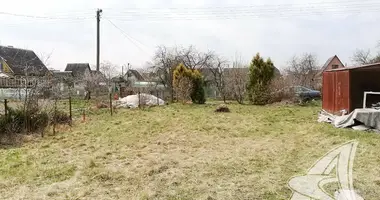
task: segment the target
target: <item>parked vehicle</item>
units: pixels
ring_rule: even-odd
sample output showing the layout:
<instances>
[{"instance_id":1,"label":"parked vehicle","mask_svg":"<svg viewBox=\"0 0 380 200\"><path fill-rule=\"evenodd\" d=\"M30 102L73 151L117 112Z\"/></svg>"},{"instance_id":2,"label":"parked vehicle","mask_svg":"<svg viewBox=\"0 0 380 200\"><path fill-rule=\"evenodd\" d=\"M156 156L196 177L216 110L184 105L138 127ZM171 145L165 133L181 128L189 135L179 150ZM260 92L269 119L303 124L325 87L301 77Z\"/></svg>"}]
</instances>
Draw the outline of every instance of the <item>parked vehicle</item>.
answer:
<instances>
[{"instance_id":1,"label":"parked vehicle","mask_svg":"<svg viewBox=\"0 0 380 200\"><path fill-rule=\"evenodd\" d=\"M315 99L319 99L321 98L321 94L320 91L310 89L306 87L302 86L289 86L291 87L286 87L274 93L279 97L276 99L282 99L280 100L287 99L291 99L304 102L309 101Z\"/></svg>"},{"instance_id":2,"label":"parked vehicle","mask_svg":"<svg viewBox=\"0 0 380 200\"><path fill-rule=\"evenodd\" d=\"M294 92L297 96L303 100L307 100L306 101L315 99L319 99L321 98L321 94L320 91L314 90L301 86L294 86Z\"/></svg>"}]
</instances>

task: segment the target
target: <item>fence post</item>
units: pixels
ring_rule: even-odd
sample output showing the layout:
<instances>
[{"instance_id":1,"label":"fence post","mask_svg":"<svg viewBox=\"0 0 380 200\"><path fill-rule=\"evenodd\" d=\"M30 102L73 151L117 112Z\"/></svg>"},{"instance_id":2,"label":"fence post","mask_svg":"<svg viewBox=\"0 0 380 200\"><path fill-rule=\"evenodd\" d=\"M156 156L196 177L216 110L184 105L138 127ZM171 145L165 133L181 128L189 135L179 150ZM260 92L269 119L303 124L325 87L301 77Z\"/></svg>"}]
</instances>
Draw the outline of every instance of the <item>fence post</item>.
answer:
<instances>
[{"instance_id":1,"label":"fence post","mask_svg":"<svg viewBox=\"0 0 380 200\"><path fill-rule=\"evenodd\" d=\"M159 94L158 90L156 90L156 95L157 101L157 105L159 105L159 96L158 98Z\"/></svg>"},{"instance_id":2,"label":"fence post","mask_svg":"<svg viewBox=\"0 0 380 200\"><path fill-rule=\"evenodd\" d=\"M55 97L54 102L54 109L53 124L53 135L57 134L56 133L56 125L57 111L57 100Z\"/></svg>"},{"instance_id":3,"label":"fence post","mask_svg":"<svg viewBox=\"0 0 380 200\"><path fill-rule=\"evenodd\" d=\"M112 93L110 93L109 96L109 104L110 108L111 116L113 115L112 100Z\"/></svg>"},{"instance_id":4,"label":"fence post","mask_svg":"<svg viewBox=\"0 0 380 200\"><path fill-rule=\"evenodd\" d=\"M7 103L7 99L4 99L4 107L5 111L4 112L6 117L7 117L8 111Z\"/></svg>"},{"instance_id":5,"label":"fence post","mask_svg":"<svg viewBox=\"0 0 380 200\"><path fill-rule=\"evenodd\" d=\"M69 98L69 111L70 123L70 127L72 124L72 100L70 95Z\"/></svg>"},{"instance_id":6,"label":"fence post","mask_svg":"<svg viewBox=\"0 0 380 200\"><path fill-rule=\"evenodd\" d=\"M85 109L83 109L82 116L82 121L85 122L86 118Z\"/></svg>"},{"instance_id":7,"label":"fence post","mask_svg":"<svg viewBox=\"0 0 380 200\"><path fill-rule=\"evenodd\" d=\"M141 107L140 104L141 106L140 93L140 87L138 90L138 100L139 102L138 107L140 108Z\"/></svg>"}]
</instances>

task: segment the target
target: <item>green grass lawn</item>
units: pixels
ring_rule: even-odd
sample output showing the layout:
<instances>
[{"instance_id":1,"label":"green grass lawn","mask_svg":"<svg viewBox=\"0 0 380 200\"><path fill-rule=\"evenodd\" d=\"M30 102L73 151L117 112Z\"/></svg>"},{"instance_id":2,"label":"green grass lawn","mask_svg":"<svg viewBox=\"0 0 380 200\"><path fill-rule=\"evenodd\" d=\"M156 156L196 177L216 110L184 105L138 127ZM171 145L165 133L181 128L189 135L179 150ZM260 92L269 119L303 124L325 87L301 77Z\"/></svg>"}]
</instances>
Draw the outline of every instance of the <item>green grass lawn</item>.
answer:
<instances>
[{"instance_id":1,"label":"green grass lawn","mask_svg":"<svg viewBox=\"0 0 380 200\"><path fill-rule=\"evenodd\" d=\"M85 124L78 119L72 128L62 129L57 135L34 139L25 143L20 147L0 149L0 199L224 199L289 199L291 191L286 184L291 177L304 174L316 161L334 147L354 139L359 142L354 165L354 186L365 199L378 199L380 195L380 136L374 133L358 132L348 129L337 129L328 124L317 123L318 106L271 106L229 105L232 113L214 113L215 105L183 105L175 104L165 107L157 107L140 110L119 110L111 117L107 110L88 115Z\"/></svg>"}]
</instances>

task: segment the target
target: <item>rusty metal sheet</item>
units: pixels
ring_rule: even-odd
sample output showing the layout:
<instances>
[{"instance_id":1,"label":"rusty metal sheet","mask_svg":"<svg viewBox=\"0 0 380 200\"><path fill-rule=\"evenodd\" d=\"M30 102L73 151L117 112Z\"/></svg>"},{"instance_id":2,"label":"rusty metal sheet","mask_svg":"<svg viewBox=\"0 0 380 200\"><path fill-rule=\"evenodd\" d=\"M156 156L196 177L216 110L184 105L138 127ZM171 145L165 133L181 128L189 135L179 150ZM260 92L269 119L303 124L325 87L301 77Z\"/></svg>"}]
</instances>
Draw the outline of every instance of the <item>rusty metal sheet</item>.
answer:
<instances>
[{"instance_id":1,"label":"rusty metal sheet","mask_svg":"<svg viewBox=\"0 0 380 200\"><path fill-rule=\"evenodd\" d=\"M335 79L334 72L324 72L323 75L322 95L322 105L323 109L329 112L333 112L334 110L334 98L335 100L334 93L334 89L335 91L334 85L335 81L333 80Z\"/></svg>"}]
</instances>

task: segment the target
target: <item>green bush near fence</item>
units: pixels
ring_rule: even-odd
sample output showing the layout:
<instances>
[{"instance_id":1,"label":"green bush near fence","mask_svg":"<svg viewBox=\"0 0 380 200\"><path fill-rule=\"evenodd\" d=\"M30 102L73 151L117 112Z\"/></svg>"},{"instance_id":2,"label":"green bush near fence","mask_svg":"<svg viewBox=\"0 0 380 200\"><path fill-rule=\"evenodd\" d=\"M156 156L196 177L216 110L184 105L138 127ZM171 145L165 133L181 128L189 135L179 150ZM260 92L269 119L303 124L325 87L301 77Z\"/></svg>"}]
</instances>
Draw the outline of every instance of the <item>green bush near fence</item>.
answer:
<instances>
[{"instance_id":1,"label":"green bush near fence","mask_svg":"<svg viewBox=\"0 0 380 200\"><path fill-rule=\"evenodd\" d=\"M21 133L26 132L31 132L42 131L48 126L49 122L49 117L47 113L42 111L32 110L26 112L22 109L14 109L7 107L7 114L0 116L0 131L1 135L9 135Z\"/></svg>"}]
</instances>

